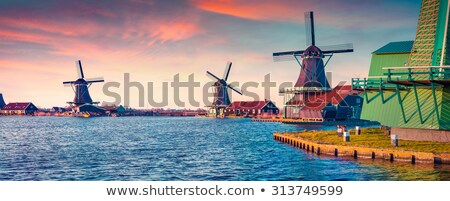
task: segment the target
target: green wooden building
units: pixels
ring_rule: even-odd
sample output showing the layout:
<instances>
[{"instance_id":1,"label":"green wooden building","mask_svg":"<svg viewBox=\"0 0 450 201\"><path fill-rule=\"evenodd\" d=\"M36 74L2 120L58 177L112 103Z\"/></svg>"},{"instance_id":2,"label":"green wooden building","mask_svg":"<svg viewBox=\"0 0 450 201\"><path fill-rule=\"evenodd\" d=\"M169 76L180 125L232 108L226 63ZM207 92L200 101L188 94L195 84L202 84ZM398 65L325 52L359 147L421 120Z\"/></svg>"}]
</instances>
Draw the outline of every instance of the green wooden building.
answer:
<instances>
[{"instance_id":1,"label":"green wooden building","mask_svg":"<svg viewBox=\"0 0 450 201\"><path fill-rule=\"evenodd\" d=\"M423 0L420 13L415 40L409 41L391 42L373 52L370 67L368 78L352 78L352 88L363 91L365 101L363 107L361 117L363 119L378 121L383 125L393 127L393 131L405 139L441 141L450 141L450 73L448 44L449 4L448 0Z\"/></svg>"}]
</instances>

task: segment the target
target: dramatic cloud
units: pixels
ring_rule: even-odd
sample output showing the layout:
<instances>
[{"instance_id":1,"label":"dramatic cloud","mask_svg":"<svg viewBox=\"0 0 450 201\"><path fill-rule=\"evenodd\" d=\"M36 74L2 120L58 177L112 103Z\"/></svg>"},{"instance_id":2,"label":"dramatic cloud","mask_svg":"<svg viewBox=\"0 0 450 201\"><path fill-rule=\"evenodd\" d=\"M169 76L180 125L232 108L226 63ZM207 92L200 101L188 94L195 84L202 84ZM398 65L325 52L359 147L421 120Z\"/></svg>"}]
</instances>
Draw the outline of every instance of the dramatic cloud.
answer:
<instances>
[{"instance_id":1,"label":"dramatic cloud","mask_svg":"<svg viewBox=\"0 0 450 201\"><path fill-rule=\"evenodd\" d=\"M163 43L169 41L178 41L190 38L191 37L201 33L202 31L200 27L196 24L187 22L174 22L176 23L167 24L163 24L159 25L156 29L154 29L152 35L151 33L151 38L154 39L148 43L151 45L156 42L160 42Z\"/></svg>"},{"instance_id":2,"label":"dramatic cloud","mask_svg":"<svg viewBox=\"0 0 450 201\"><path fill-rule=\"evenodd\" d=\"M204 10L217 13L248 19L257 20L275 20L279 21L286 20L292 21L299 17L299 9L294 6L292 6L293 4L297 5L296 1L285 1L269 0L265 1L251 0L218 0L214 1L204 0L193 0L197 7Z\"/></svg>"},{"instance_id":3,"label":"dramatic cloud","mask_svg":"<svg viewBox=\"0 0 450 201\"><path fill-rule=\"evenodd\" d=\"M319 13L315 17L319 20L321 24L351 27L360 27L383 26L396 26L403 25L405 19L416 16L416 13L410 11L410 6L417 3L417 1L412 2L402 1L391 2L385 1L371 1L351 0L343 1L331 0L327 1L323 0L309 1L287 0L267 0L263 1L253 0L192 0L193 3L200 9L210 12L237 17L245 19L267 21L279 21L303 23L302 13L306 11L314 11Z\"/></svg>"}]
</instances>

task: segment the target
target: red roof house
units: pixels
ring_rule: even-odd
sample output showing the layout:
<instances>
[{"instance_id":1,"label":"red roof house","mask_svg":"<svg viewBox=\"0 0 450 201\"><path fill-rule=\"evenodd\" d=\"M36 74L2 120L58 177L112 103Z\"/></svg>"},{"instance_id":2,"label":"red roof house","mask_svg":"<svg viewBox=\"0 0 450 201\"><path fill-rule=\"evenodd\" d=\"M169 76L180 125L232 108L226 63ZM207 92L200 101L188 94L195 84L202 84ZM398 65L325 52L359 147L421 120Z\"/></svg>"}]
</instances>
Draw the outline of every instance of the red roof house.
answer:
<instances>
[{"instance_id":1,"label":"red roof house","mask_svg":"<svg viewBox=\"0 0 450 201\"><path fill-rule=\"evenodd\" d=\"M259 115L264 113L273 114L278 114L279 110L273 102L269 100L265 100L263 101L236 101L232 103L225 109L225 114L227 115L244 116L254 116Z\"/></svg>"},{"instance_id":2,"label":"red roof house","mask_svg":"<svg viewBox=\"0 0 450 201\"><path fill-rule=\"evenodd\" d=\"M29 102L17 102L15 103L10 103L3 107L0 112L1 112L2 115L30 115L34 114L34 112L38 111L38 109L33 103Z\"/></svg>"},{"instance_id":3,"label":"red roof house","mask_svg":"<svg viewBox=\"0 0 450 201\"><path fill-rule=\"evenodd\" d=\"M315 94L311 94L307 97L303 97L305 94L297 94L290 100L286 104L286 112L287 118L301 118L310 119L329 118L331 117L326 117L332 114L328 111L324 111L327 106L333 107L336 110L337 106L350 106L346 101L354 102L354 99L358 99L359 92L352 90L351 85L342 85L336 86L333 90L326 92L319 92ZM333 111L334 117L340 111ZM349 96L354 96L354 98L348 98ZM343 108L347 110L349 108Z\"/></svg>"}]
</instances>

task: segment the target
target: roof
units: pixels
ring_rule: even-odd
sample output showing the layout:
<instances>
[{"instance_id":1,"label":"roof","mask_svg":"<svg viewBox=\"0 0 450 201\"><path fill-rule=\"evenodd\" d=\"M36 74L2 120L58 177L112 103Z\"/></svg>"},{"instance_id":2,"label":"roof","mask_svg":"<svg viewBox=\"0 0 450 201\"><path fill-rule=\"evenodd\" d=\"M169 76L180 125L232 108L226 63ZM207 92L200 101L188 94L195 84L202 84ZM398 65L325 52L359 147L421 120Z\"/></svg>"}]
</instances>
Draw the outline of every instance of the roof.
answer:
<instances>
[{"instance_id":1,"label":"roof","mask_svg":"<svg viewBox=\"0 0 450 201\"><path fill-rule=\"evenodd\" d=\"M302 105L304 104L303 110L321 110L327 105L331 103L331 104L336 105L340 103L346 96L360 93L353 90L352 89L350 85L343 85L339 86L336 86L333 90L315 95L316 96L310 96L305 100L301 100L298 94L287 103L290 105Z\"/></svg>"},{"instance_id":2,"label":"roof","mask_svg":"<svg viewBox=\"0 0 450 201\"><path fill-rule=\"evenodd\" d=\"M31 102L18 102L16 103L10 103L3 107L2 110L25 110L29 105L33 105L32 104Z\"/></svg>"},{"instance_id":3,"label":"roof","mask_svg":"<svg viewBox=\"0 0 450 201\"><path fill-rule=\"evenodd\" d=\"M302 110L298 113L300 113L300 117L305 118L319 119L323 119L322 113L320 111L316 110Z\"/></svg>"},{"instance_id":4,"label":"roof","mask_svg":"<svg viewBox=\"0 0 450 201\"><path fill-rule=\"evenodd\" d=\"M234 109L232 110L241 109L255 109L259 110L263 108L266 104L270 102L269 100L264 100L266 101L236 101L231 104L226 108L229 109Z\"/></svg>"},{"instance_id":5,"label":"roof","mask_svg":"<svg viewBox=\"0 0 450 201\"><path fill-rule=\"evenodd\" d=\"M85 103L87 104L84 104L78 107L80 112L82 111L85 112L104 112L105 110L105 109L97 107L97 106L91 104Z\"/></svg>"},{"instance_id":6,"label":"roof","mask_svg":"<svg viewBox=\"0 0 450 201\"><path fill-rule=\"evenodd\" d=\"M107 106L100 106L99 108L105 109L107 111L112 111L117 110L118 106L114 105L109 105Z\"/></svg>"},{"instance_id":7,"label":"roof","mask_svg":"<svg viewBox=\"0 0 450 201\"><path fill-rule=\"evenodd\" d=\"M398 53L410 53L413 48L414 41L400 41L396 42L391 42L371 53L374 54L379 54Z\"/></svg>"}]
</instances>

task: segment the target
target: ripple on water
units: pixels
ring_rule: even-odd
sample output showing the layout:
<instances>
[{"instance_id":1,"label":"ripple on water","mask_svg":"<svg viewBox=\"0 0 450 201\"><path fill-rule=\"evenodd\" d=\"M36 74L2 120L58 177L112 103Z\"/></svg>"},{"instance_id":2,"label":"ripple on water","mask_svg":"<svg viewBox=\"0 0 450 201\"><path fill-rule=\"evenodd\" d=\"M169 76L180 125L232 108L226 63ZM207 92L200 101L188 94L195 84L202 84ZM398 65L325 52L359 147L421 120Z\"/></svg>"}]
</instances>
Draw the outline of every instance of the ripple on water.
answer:
<instances>
[{"instance_id":1,"label":"ripple on water","mask_svg":"<svg viewBox=\"0 0 450 201\"><path fill-rule=\"evenodd\" d=\"M32 117L0 117L0 153L2 153L0 163L0 180L213 180L329 180L335 181L358 180L449 180L449 169L441 166L434 167L426 166L399 165L392 163L355 161L330 157L318 157L272 140L273 131L298 131L316 129L334 129L334 127L311 126L307 127L270 123L252 122L248 119L222 119L154 117L90 118Z\"/></svg>"}]
</instances>

